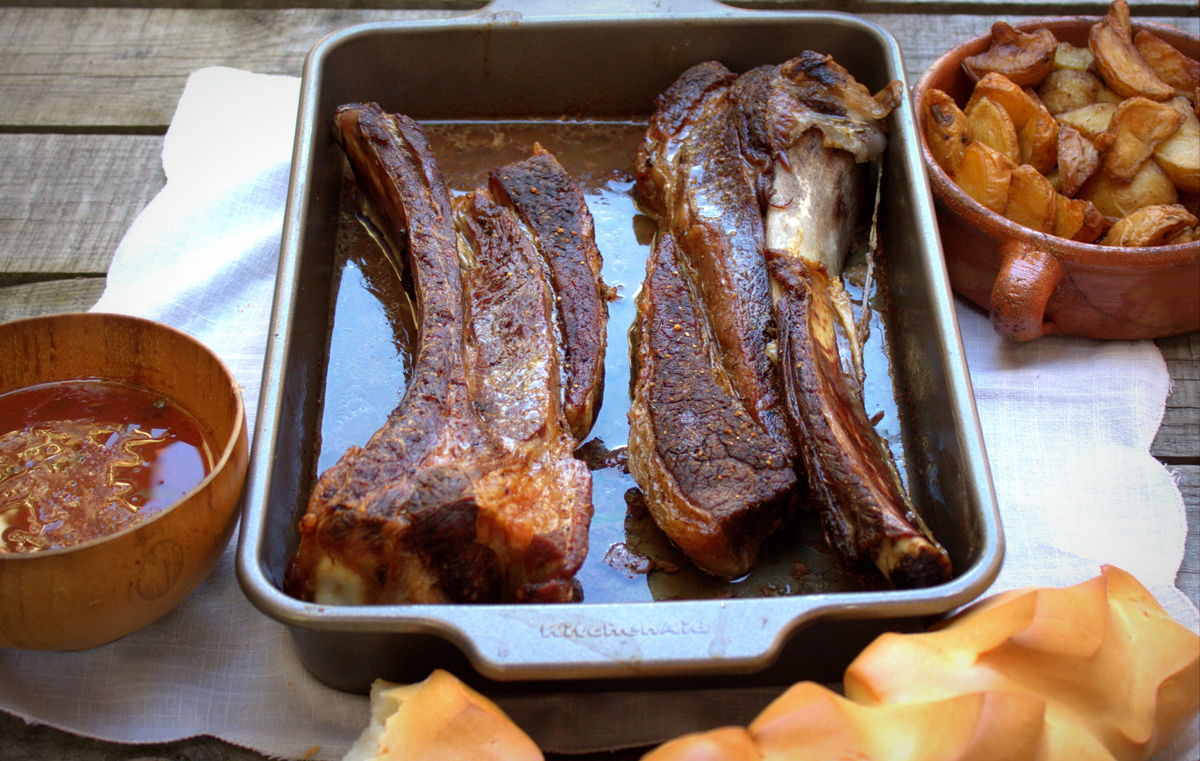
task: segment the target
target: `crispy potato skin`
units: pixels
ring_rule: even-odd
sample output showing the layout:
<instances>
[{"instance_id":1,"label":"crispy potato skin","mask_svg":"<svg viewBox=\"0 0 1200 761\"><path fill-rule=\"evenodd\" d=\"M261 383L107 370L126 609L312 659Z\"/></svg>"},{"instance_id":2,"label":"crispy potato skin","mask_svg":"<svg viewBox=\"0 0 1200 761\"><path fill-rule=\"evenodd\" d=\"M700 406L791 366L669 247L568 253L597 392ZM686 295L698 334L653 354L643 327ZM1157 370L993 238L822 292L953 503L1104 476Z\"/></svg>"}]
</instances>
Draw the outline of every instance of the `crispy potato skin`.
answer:
<instances>
[{"instance_id":1,"label":"crispy potato skin","mask_svg":"<svg viewBox=\"0 0 1200 761\"><path fill-rule=\"evenodd\" d=\"M935 160L947 173L953 173L961 162L966 149L974 139L971 125L966 116L950 96L940 90L933 90L928 93L924 116L926 141Z\"/></svg>"},{"instance_id":2,"label":"crispy potato skin","mask_svg":"<svg viewBox=\"0 0 1200 761\"><path fill-rule=\"evenodd\" d=\"M1137 210L1117 222L1110 230L1104 240L1104 244L1109 246L1146 247L1163 245L1175 239L1194 239L1198 220L1182 206L1176 204L1148 206Z\"/></svg>"},{"instance_id":3,"label":"crispy potato skin","mask_svg":"<svg viewBox=\"0 0 1200 761\"><path fill-rule=\"evenodd\" d=\"M1195 98L1196 89L1200 87L1200 62L1188 57L1157 36L1148 31L1142 30L1133 39L1135 48L1160 80L1175 88L1176 95Z\"/></svg>"},{"instance_id":4,"label":"crispy potato skin","mask_svg":"<svg viewBox=\"0 0 1200 761\"><path fill-rule=\"evenodd\" d=\"M991 72L1000 73L1019 86L1031 86L1041 81L1052 68L1058 42L1052 33L1044 29L1029 33L1020 32L1006 22L998 21L992 27L993 44L987 51L964 60L963 69L973 80L978 81Z\"/></svg>"}]
</instances>

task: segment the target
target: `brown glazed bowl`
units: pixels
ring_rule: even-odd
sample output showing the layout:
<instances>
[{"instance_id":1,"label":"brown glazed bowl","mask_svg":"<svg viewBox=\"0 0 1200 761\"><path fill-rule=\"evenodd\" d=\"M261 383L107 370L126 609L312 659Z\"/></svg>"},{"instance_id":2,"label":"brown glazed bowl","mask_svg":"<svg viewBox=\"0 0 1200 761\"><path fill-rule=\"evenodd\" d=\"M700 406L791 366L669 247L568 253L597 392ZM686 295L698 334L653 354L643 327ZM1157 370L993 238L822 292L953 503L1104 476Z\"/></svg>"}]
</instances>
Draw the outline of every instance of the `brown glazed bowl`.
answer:
<instances>
[{"instance_id":1,"label":"brown glazed bowl","mask_svg":"<svg viewBox=\"0 0 1200 761\"><path fill-rule=\"evenodd\" d=\"M43 650L78 650L105 644L149 624L177 606L209 574L228 543L236 526L248 458L246 421L240 389L231 373L215 354L193 338L173 328L146 319L103 313L68 313L0 323L0 394L40 383L78 379L120 380L157 392L192 414L200 424L214 457L213 471L180 500L138 524L73 546L26 553L0 553L0 647Z\"/></svg>"},{"instance_id":2,"label":"brown glazed bowl","mask_svg":"<svg viewBox=\"0 0 1200 761\"><path fill-rule=\"evenodd\" d=\"M964 107L974 85L960 66L965 58L985 51L990 45L990 33L971 38L943 54L917 81L913 93L924 158L931 185L949 277L954 290L987 311L998 334L1020 342L1043 335L1060 334L1103 339L1142 339L1164 337L1200 329L1200 242L1148 248L1120 248L1081 243L1029 230L983 207L955 185L930 154L924 130L925 95L932 89L943 90ZM1101 19L1094 17L1057 17L1014 24L1022 32L1046 27L1061 41L1086 47L1090 27ZM1193 59L1200 59L1200 38L1168 26L1133 20L1134 33L1145 28Z\"/></svg>"}]
</instances>

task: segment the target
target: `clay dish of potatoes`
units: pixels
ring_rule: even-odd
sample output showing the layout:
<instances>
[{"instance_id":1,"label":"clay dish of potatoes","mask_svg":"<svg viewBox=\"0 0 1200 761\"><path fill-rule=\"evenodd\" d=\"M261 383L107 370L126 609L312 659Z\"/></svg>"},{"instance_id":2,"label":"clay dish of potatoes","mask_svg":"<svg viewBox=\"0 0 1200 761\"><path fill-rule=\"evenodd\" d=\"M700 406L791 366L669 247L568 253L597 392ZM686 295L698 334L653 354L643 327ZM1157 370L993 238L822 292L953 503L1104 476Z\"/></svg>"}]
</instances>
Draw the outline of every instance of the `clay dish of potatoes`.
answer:
<instances>
[{"instance_id":1,"label":"clay dish of potatoes","mask_svg":"<svg viewBox=\"0 0 1200 761\"><path fill-rule=\"evenodd\" d=\"M998 21L989 33L964 41L936 60L915 84L913 98L951 284L958 293L988 311L996 332L1017 342L1054 334L1121 340L1165 337L1200 329L1200 66L1200 38L1172 27L1131 19L1125 0L1117 0L1105 17L1055 17L1011 25Z\"/></svg>"}]
</instances>

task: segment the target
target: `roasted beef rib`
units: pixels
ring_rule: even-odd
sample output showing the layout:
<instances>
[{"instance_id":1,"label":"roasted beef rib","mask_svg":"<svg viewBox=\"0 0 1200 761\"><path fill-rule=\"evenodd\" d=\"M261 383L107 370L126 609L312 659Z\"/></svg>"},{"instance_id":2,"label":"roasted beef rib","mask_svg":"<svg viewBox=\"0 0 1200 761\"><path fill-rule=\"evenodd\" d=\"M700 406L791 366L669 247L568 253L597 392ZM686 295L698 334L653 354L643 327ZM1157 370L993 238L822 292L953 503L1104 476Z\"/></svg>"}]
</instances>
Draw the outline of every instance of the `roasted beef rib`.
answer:
<instances>
[{"instance_id":1,"label":"roasted beef rib","mask_svg":"<svg viewBox=\"0 0 1200 761\"><path fill-rule=\"evenodd\" d=\"M646 209L658 218L659 236L641 296L637 377L631 414L630 467L658 524L703 570L730 576L745 571L766 534L743 537L741 525L772 531L788 516L788 499L808 482L831 546L849 563L873 563L896 586L926 586L950 578L950 561L911 506L888 448L871 423L863 405L861 349L851 305L839 277L863 208L865 165L887 146L882 120L900 101L900 83L894 82L874 96L827 56L807 52L781 66L763 66L736 77L718 63L699 64L686 72L660 97L638 160L638 188ZM678 499L678 484L695 482L693 461L668 448L679 419L697 420L712 412L693 394L662 394L657 385L682 374L721 389L724 414L748 414L804 478L786 485L762 465L776 460L741 457L737 489L691 490L689 500ZM651 343L668 334L657 316L674 312L697 315L696 325L678 322L699 338L689 352L655 353ZM671 288L661 270L677 250ZM728 521L731 497L739 500L737 521ZM782 488L765 499L761 489L769 483ZM719 547L724 555L714 561L709 549ZM725 436L738 440L731 425Z\"/></svg>"},{"instance_id":2,"label":"roasted beef rib","mask_svg":"<svg viewBox=\"0 0 1200 761\"><path fill-rule=\"evenodd\" d=\"M639 298L635 381L630 413L629 468L647 497L647 506L659 526L705 572L734 578L746 573L756 560L763 541L783 525L792 512L795 450L768 350L772 328L769 278L762 252L763 224L754 177L740 155L737 112L729 91L736 77L718 62L689 68L659 99L636 160L637 187L642 204L658 219L659 231Z\"/></svg>"},{"instance_id":3,"label":"roasted beef rib","mask_svg":"<svg viewBox=\"0 0 1200 761\"><path fill-rule=\"evenodd\" d=\"M553 154L536 145L532 157L490 171L489 187L491 194L514 209L531 232L545 260L556 296L556 310L562 330L564 411L576 440L584 441L602 405L609 293L601 277L602 258L596 244L592 217L581 191Z\"/></svg>"},{"instance_id":4,"label":"roasted beef rib","mask_svg":"<svg viewBox=\"0 0 1200 761\"><path fill-rule=\"evenodd\" d=\"M416 294L418 342L411 380L399 405L364 447L353 447L318 479L300 526L300 545L289 566L284 589L302 599L329 604L560 601L577 598L574 576L586 555L591 510L591 473L572 453L577 443L563 414L556 298L542 252L516 213L482 189L459 200L454 209L420 126L404 116L386 114L375 104L352 104L338 109L334 132L351 163L357 181L387 223L389 236L405 254Z\"/></svg>"}]
</instances>

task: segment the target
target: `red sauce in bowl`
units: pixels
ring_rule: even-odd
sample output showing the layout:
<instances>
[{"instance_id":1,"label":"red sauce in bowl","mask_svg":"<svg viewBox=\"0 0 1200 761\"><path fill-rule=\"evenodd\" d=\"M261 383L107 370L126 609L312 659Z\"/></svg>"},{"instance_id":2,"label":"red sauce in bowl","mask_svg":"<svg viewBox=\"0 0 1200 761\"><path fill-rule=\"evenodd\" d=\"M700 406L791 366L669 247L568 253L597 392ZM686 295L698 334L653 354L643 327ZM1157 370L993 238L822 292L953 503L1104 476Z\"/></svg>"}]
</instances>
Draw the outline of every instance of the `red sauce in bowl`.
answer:
<instances>
[{"instance_id":1,"label":"red sauce in bowl","mask_svg":"<svg viewBox=\"0 0 1200 761\"><path fill-rule=\"evenodd\" d=\"M99 380L81 380L42 384L0 394L0 553L22 553L70 546L132 526L179 500L213 469L213 456L195 419L178 405L151 391L125 383Z\"/></svg>"}]
</instances>

